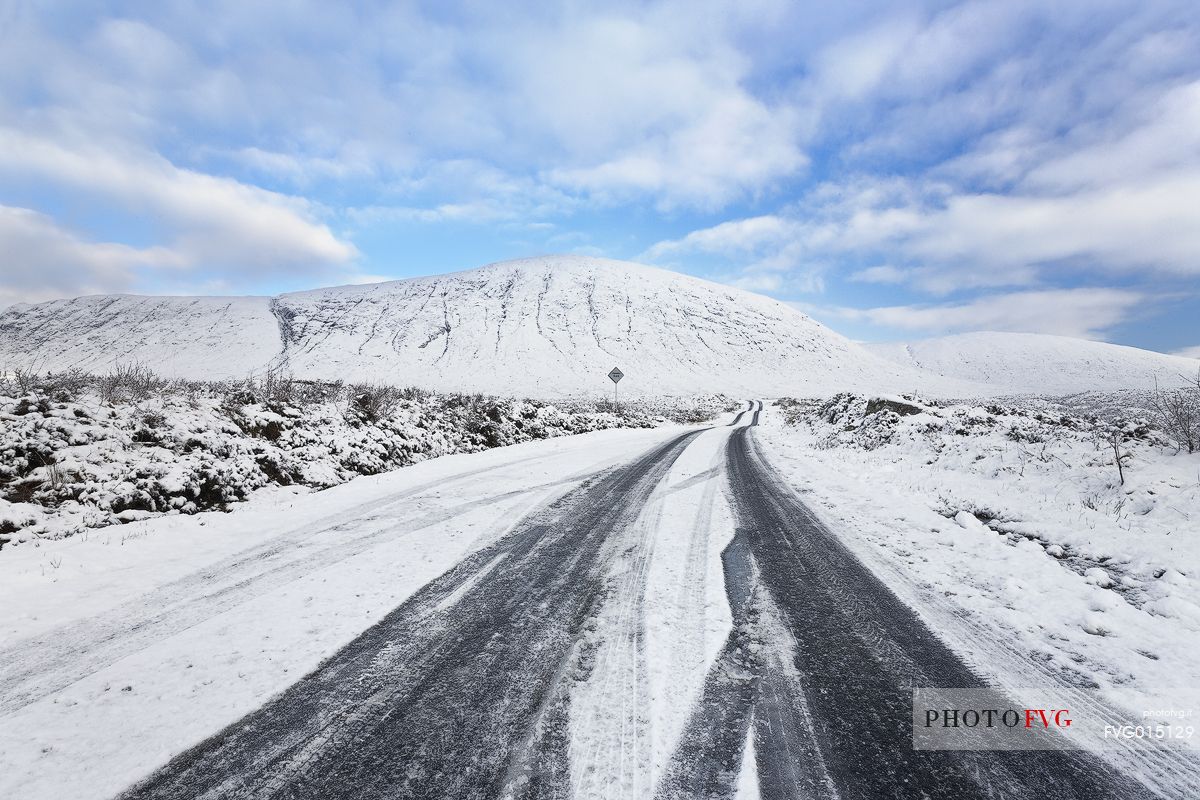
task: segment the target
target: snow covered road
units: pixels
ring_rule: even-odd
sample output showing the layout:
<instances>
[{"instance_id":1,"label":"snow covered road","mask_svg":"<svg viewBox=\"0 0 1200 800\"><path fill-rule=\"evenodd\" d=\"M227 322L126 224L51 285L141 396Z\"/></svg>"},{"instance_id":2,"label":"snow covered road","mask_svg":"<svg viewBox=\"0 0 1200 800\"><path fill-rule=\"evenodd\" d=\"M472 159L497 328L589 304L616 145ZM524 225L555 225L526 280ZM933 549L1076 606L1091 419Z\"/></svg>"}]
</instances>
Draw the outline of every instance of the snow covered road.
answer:
<instances>
[{"instance_id":1,"label":"snow covered road","mask_svg":"<svg viewBox=\"0 0 1200 800\"><path fill-rule=\"evenodd\" d=\"M950 751L913 749L909 723L914 686L981 688L985 686L925 625L810 512L759 453L750 428L738 428L729 439L727 463L738 534L725 556L731 599L739 625L706 683L705 702L697 707L665 794L673 797L730 796L733 790L728 743L705 734L719 718L725 731L739 730L754 743L759 789L764 797L873 797L984 798L1046 794L1056 797L1135 797L1145 789L1121 777L1092 756L1078 751Z\"/></svg>"},{"instance_id":2,"label":"snow covered road","mask_svg":"<svg viewBox=\"0 0 1200 800\"><path fill-rule=\"evenodd\" d=\"M224 514L166 517L6 552L0 562L0 601L8 611L0 620L0 798L108 798L183 751L262 706L463 559L503 538L523 517L596 475L687 430L672 427L650 430L609 430L436 459L313 494L269 493Z\"/></svg>"},{"instance_id":3,"label":"snow covered road","mask_svg":"<svg viewBox=\"0 0 1200 800\"><path fill-rule=\"evenodd\" d=\"M725 427L605 432L444 459L294 501L295 508L274 510L273 533L226 549L210 544L203 564L171 562L149 547L142 570L121 561L139 590L89 614L73 609L108 578L79 573L57 601L29 570L16 576L46 601L43 617L10 620L0 651L0 796L170 798L381 798L1002 797L1036 793L1064 797L1154 796L1089 755L1077 752L916 751L910 742L911 689L918 686L978 687L986 684L816 518L759 454L753 430L762 407L757 404ZM329 507L323 522L310 523L317 498Z\"/></svg>"}]
</instances>

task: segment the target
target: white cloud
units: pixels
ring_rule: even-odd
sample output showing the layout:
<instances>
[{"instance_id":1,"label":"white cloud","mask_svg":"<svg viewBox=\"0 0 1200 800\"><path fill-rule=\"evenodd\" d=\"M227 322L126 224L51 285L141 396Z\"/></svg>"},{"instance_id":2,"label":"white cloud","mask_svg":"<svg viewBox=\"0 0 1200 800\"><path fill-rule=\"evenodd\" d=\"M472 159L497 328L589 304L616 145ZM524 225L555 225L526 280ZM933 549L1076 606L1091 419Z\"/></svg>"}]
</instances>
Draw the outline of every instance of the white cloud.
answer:
<instances>
[{"instance_id":1,"label":"white cloud","mask_svg":"<svg viewBox=\"0 0 1200 800\"><path fill-rule=\"evenodd\" d=\"M686 204L714 210L793 175L808 165L808 160L794 140L791 115L787 109L771 108L741 93L719 98L697 118L667 134L646 137L598 165L550 170L546 175L552 183L617 200L642 193L657 198L662 209Z\"/></svg>"},{"instance_id":2,"label":"white cloud","mask_svg":"<svg viewBox=\"0 0 1200 800\"><path fill-rule=\"evenodd\" d=\"M0 59L0 95L36 85L60 125L132 139L160 151L183 130L200 129L222 144L203 143L192 155L233 163L300 187L349 178L383 184L439 172L430 165L457 160L484 162L513 176L530 175L549 186L601 199L649 198L663 205L715 208L740 197L755 196L805 168L796 102L785 93L755 91L754 37L791 12L785 3L726 4L669 2L611 5L593 9L565 4L514 15L507 7L446 8L434 14L397 4L364 13L312 2L165 6L139 14L139 19L81 18L69 33L48 30L54 23L30 11L20 16L22 52ZM429 204L477 200L452 193Z\"/></svg>"},{"instance_id":3,"label":"white cloud","mask_svg":"<svg viewBox=\"0 0 1200 800\"><path fill-rule=\"evenodd\" d=\"M902 3L868 13L855 4L725 3L709 0L546 5L514 13L509 6L387 4L364 10L309 0L266 0L254 3L150 4L117 20L85 9L68 26L31 3L6 16L6 47L0 49L0 177L48 181L48 192L123 211L161 232L156 244L187 268L234 286L248 276L352 271L355 248L324 221L353 228L399 220L421 224L544 222L602 202L714 210L745 200L738 217L650 247L641 256L674 265L707 258L734 281L763 290L820 289L837 264L877 264L847 277L936 296L977 289L1028 288L1119 278L1192 280L1200 269L1200 81L1200 35L1187 1L1156 4L983 0L946 4ZM795 194L813 156L826 183ZM0 201L36 207L36 192L8 193Z\"/></svg>"},{"instance_id":4,"label":"white cloud","mask_svg":"<svg viewBox=\"0 0 1200 800\"><path fill-rule=\"evenodd\" d=\"M681 239L660 241L645 251L641 257L652 261L681 254L696 253L742 254L758 250L765 246L782 244L794 235L794 223L776 215L765 215L757 217L728 221L712 227L691 232Z\"/></svg>"},{"instance_id":5,"label":"white cloud","mask_svg":"<svg viewBox=\"0 0 1200 800\"><path fill-rule=\"evenodd\" d=\"M374 168L368 155L360 147L348 146L343 148L334 156L314 156L268 151L255 147L243 147L228 152L207 147L206 151L225 158L248 169L254 173L284 180L295 186L308 187L322 180L344 180L373 176Z\"/></svg>"},{"instance_id":6,"label":"white cloud","mask_svg":"<svg viewBox=\"0 0 1200 800\"><path fill-rule=\"evenodd\" d=\"M4 253L0 271L4 278L0 285L0 308L16 302L37 302L70 294L85 294L129 291L136 283L140 269L179 270L184 264L178 253L162 247L136 248L117 243L88 241L56 224L51 218L28 209L0 206L0 253Z\"/></svg>"},{"instance_id":7,"label":"white cloud","mask_svg":"<svg viewBox=\"0 0 1200 800\"><path fill-rule=\"evenodd\" d=\"M821 292L824 288L824 274L828 265L817 260L806 259L805 248L801 239L801 225L794 220L775 215L728 221L709 228L694 231L679 239L659 241L638 256L638 260L670 267L678 267L695 261L695 257L721 256L733 263L734 271L713 276L746 290L773 293L789 290L804 292Z\"/></svg>"},{"instance_id":8,"label":"white cloud","mask_svg":"<svg viewBox=\"0 0 1200 800\"><path fill-rule=\"evenodd\" d=\"M882 327L934 334L981 330L989 330L1044 333L1085 338L1101 338L1104 330L1128 318L1133 311L1146 302L1145 296L1139 292L1114 289L1079 288L1018 292L990 295L963 303L893 306L861 309L845 308L831 309L831 313L844 319L867 322Z\"/></svg>"},{"instance_id":9,"label":"white cloud","mask_svg":"<svg viewBox=\"0 0 1200 800\"><path fill-rule=\"evenodd\" d=\"M894 263L848 274L851 281L900 284L937 296L976 288L1027 287L1055 282L1086 267L1091 282L1101 275L1188 279L1200 274L1200 120L1200 80L1164 89L1152 103L1140 97L1127 115L1101 131L1090 130L1087 142L1044 142L1033 148L1029 131L1020 128L988 140L975 160L957 159L948 173L1007 175L1009 191L969 191L954 182L927 176L878 178L864 176L816 187L800 203L775 214L730 221L652 246L645 254L652 258L697 253L720 254L738 262L811 273L813 264L835 262L847 256L882 258Z\"/></svg>"},{"instance_id":10,"label":"white cloud","mask_svg":"<svg viewBox=\"0 0 1200 800\"><path fill-rule=\"evenodd\" d=\"M1200 345L1194 345L1196 346L1187 347L1173 351L1172 354L1195 359L1200 359Z\"/></svg>"},{"instance_id":11,"label":"white cloud","mask_svg":"<svg viewBox=\"0 0 1200 800\"><path fill-rule=\"evenodd\" d=\"M891 265L879 265L855 271L849 275L849 280L857 282L880 284L899 284L905 282L909 277L909 271L900 269Z\"/></svg>"},{"instance_id":12,"label":"white cloud","mask_svg":"<svg viewBox=\"0 0 1200 800\"><path fill-rule=\"evenodd\" d=\"M170 230L169 245L179 263L215 270L253 270L256 274L310 272L320 273L331 266L345 266L358 253L352 245L336 238L329 228L315 218L314 209L306 201L223 178L177 167L158 155L142 153L124 153L91 145L62 143L7 128L0 128L0 174L47 182L76 196L89 196L143 218L155 219ZM34 254L9 253L14 258L36 258Z\"/></svg>"},{"instance_id":13,"label":"white cloud","mask_svg":"<svg viewBox=\"0 0 1200 800\"><path fill-rule=\"evenodd\" d=\"M349 221L360 228L384 223L408 222L427 223L435 223L459 221L474 223L483 223L513 218L513 211L488 201L482 201L471 203L445 203L432 207L390 206L369 206L347 209L344 213Z\"/></svg>"},{"instance_id":14,"label":"white cloud","mask_svg":"<svg viewBox=\"0 0 1200 800\"><path fill-rule=\"evenodd\" d=\"M888 78L896 64L901 61L919 32L918 21L910 16L892 19L865 31L851 35L832 43L816 55L813 84L816 89L827 100L843 101L860 99L879 87Z\"/></svg>"},{"instance_id":15,"label":"white cloud","mask_svg":"<svg viewBox=\"0 0 1200 800\"><path fill-rule=\"evenodd\" d=\"M1086 260L1108 271L1141 273L1147 270L1187 275L1200 274L1200 203L1200 165L1194 169L1136 179L1124 184L1062 196L965 194L949 197L944 208L915 213L904 226L883 233L882 239L891 239L915 258L941 262L956 261L970 265L972 269L1012 266L1023 267L1060 260ZM871 216L891 217L890 211L863 211L863 227L871 227Z\"/></svg>"}]
</instances>

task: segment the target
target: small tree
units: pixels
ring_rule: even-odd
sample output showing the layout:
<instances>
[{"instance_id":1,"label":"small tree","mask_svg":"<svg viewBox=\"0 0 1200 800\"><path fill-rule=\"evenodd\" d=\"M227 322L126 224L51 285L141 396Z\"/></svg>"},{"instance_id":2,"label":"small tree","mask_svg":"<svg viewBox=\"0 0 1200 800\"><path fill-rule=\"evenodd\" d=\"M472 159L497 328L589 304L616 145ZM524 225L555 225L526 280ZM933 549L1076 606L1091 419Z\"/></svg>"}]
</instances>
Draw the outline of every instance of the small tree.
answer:
<instances>
[{"instance_id":1,"label":"small tree","mask_svg":"<svg viewBox=\"0 0 1200 800\"><path fill-rule=\"evenodd\" d=\"M1108 439L1108 444L1112 448L1114 455L1114 461L1118 470L1120 483L1123 487L1125 483L1122 460L1122 455L1120 451L1120 446L1122 442L1122 437L1120 429L1114 427L1109 430Z\"/></svg>"}]
</instances>

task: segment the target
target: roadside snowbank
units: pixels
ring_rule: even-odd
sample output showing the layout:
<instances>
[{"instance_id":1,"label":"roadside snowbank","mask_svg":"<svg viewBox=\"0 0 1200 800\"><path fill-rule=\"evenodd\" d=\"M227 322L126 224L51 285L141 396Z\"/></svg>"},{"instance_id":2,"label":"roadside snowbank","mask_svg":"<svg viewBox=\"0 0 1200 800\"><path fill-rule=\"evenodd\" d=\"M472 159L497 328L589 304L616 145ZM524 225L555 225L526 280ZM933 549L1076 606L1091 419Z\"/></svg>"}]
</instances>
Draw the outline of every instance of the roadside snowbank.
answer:
<instances>
[{"instance_id":1,"label":"roadside snowbank","mask_svg":"<svg viewBox=\"0 0 1200 800\"><path fill-rule=\"evenodd\" d=\"M980 653L980 635L1005 644L1030 669L1001 678L1012 686L1036 685L1044 677L1076 686L1154 688L1200 686L1200 454L1178 453L1147 424L1137 419L1110 421L1071 415L1047 402L1027 407L961 404L939 407L919 400L842 395L823 403L779 402L764 417L760 437L768 456L800 490L813 507L874 569L893 578L893 588L952 639L960 632L959 648L985 674L995 674L1003 662L995 650ZM1119 451L1125 483L1114 461Z\"/></svg>"},{"instance_id":2,"label":"roadside snowbank","mask_svg":"<svg viewBox=\"0 0 1200 800\"><path fill-rule=\"evenodd\" d=\"M535 401L464 395L439 395L375 386L307 385L307 390L269 391L254 383L168 385L149 376L150 387L138 395L113 396L99 380L75 376L76 387L61 379L20 393L14 380L0 386L0 547L38 538L55 538L94 528L158 516L227 508L266 487L295 485L321 489L447 454L473 452L521 442L618 427L652 427L668 421L693 421L713 416L729 404L722 397L667 403L551 405Z\"/></svg>"}]
</instances>

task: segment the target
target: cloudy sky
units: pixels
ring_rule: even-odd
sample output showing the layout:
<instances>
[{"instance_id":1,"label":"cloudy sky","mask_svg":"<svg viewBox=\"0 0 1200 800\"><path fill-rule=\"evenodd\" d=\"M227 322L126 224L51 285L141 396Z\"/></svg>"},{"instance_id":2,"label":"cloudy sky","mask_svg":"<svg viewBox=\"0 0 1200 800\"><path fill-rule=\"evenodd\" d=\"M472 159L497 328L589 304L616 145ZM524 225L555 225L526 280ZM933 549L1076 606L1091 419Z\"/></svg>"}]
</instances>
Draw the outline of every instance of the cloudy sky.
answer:
<instances>
[{"instance_id":1,"label":"cloudy sky","mask_svg":"<svg viewBox=\"0 0 1200 800\"><path fill-rule=\"evenodd\" d=\"M1113 2L824 3L779 1L550 4L456 3L204 2L112 3L0 0L0 305L96 292L263 293L442 272L525 255L572 251L652 263L773 295L858 339L897 339L976 329L1035 331L1088 337L1170 351L1200 348L1200 16L1194 0Z\"/></svg>"}]
</instances>

